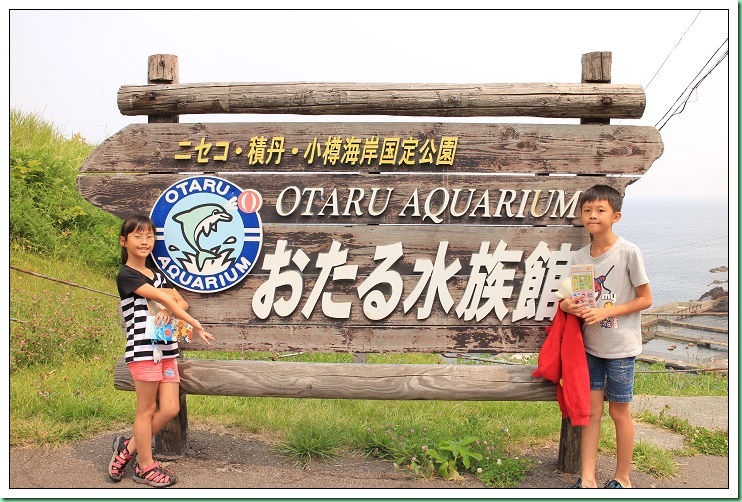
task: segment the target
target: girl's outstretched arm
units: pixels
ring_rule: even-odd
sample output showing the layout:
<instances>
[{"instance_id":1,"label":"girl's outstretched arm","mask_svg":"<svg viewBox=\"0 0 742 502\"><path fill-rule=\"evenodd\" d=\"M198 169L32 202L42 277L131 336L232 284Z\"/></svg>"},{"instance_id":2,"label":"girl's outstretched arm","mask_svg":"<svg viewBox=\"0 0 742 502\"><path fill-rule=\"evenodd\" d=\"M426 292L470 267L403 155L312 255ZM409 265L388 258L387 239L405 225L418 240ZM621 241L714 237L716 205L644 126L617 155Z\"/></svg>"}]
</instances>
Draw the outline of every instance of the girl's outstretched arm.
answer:
<instances>
[{"instance_id":1,"label":"girl's outstretched arm","mask_svg":"<svg viewBox=\"0 0 742 502\"><path fill-rule=\"evenodd\" d=\"M209 346L214 337L204 329L199 321L192 317L170 293L166 288L156 288L149 284L144 284L136 289L134 293L149 300L153 300L163 305L173 314L178 318L183 320L191 324L198 335ZM187 309L188 305L179 294L176 295L181 298Z\"/></svg>"}]
</instances>

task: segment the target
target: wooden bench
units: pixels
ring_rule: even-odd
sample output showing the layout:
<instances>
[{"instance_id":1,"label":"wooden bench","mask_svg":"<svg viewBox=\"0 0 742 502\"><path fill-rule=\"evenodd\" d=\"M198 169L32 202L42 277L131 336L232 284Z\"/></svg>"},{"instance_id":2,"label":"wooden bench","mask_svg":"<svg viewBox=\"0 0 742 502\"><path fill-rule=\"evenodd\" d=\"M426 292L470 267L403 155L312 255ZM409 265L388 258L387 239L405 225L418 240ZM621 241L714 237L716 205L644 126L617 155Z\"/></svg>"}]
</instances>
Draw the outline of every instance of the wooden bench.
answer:
<instances>
[{"instance_id":1,"label":"wooden bench","mask_svg":"<svg viewBox=\"0 0 742 502\"><path fill-rule=\"evenodd\" d=\"M609 117L638 118L643 112L645 98L640 86L610 85L610 53L584 54L582 84L496 84L490 85L370 84L178 84L176 57L165 55L150 56L150 84L120 88L118 98L121 113L148 116L151 123L127 126L94 150L81 168L77 187L89 202L123 218L135 212L147 213L164 199L176 200L188 190L207 190L197 181L216 177L263 195L260 213L260 253L243 280L216 292L183 288L192 312L217 338L210 350L286 352L305 351L354 353L360 361L365 353L538 353L557 303L553 294L564 272L570 252L588 243L575 212L578 193L600 182L624 192L663 151L659 133L651 127L609 125ZM181 360L181 416L165 428L156 441L159 456L180 456L187 450L186 394L314 398L481 400L555 400L555 385L531 376L534 366L420 364L316 363L186 359ZM179 113L263 113L424 115L431 116L507 116L580 117L583 124L563 125L397 122L179 124ZM564 421L559 468L574 473L579 465L578 431ZM122 360L113 375L116 389L133 390L133 382ZM172 260L159 263L177 277ZM199 176L190 189L182 181ZM187 350L206 348L195 340ZM223 249L214 243L213 255Z\"/></svg>"}]
</instances>

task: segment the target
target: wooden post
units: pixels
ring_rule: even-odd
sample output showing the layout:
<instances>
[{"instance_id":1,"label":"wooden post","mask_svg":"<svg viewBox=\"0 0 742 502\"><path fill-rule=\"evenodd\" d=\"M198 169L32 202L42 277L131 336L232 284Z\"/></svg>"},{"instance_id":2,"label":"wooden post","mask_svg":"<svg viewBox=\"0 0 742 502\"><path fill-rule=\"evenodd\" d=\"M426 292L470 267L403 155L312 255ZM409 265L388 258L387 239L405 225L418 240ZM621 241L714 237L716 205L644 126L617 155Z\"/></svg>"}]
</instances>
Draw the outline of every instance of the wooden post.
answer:
<instances>
[{"instance_id":1,"label":"wooden post","mask_svg":"<svg viewBox=\"0 0 742 502\"><path fill-rule=\"evenodd\" d=\"M581 448L580 446L582 431L581 427L573 427L569 418L562 419L560 435L560 439L558 455L558 469L563 472L574 473L580 472L581 462Z\"/></svg>"},{"instance_id":2,"label":"wooden post","mask_svg":"<svg viewBox=\"0 0 742 502\"><path fill-rule=\"evenodd\" d=\"M582 74L581 83L611 83L611 76L612 52L590 52L582 55L581 63L582 65ZM610 118L601 118L589 117L581 119L581 124L610 124ZM606 96L602 98L604 106L611 106L611 98Z\"/></svg>"},{"instance_id":3,"label":"wooden post","mask_svg":"<svg viewBox=\"0 0 742 502\"><path fill-rule=\"evenodd\" d=\"M163 54L149 55L148 62L148 84L179 84L179 76L178 59L176 55ZM148 115L148 123L179 123L179 115L175 114L170 114L166 115Z\"/></svg>"},{"instance_id":4,"label":"wooden post","mask_svg":"<svg viewBox=\"0 0 742 502\"><path fill-rule=\"evenodd\" d=\"M178 415L167 423L163 427L154 437L153 455L164 460L170 460L184 456L187 450L187 435L188 423L187 416L186 395L181 391L179 395L180 410ZM176 55L164 54L155 54L148 57L148 73L147 78L148 84L179 84L179 76L178 59ZM152 115L148 116L148 123L179 123L179 115Z\"/></svg>"},{"instance_id":5,"label":"wooden post","mask_svg":"<svg viewBox=\"0 0 742 502\"><path fill-rule=\"evenodd\" d=\"M581 427L572 427L570 419L562 419L558 458L558 469L564 472L575 473L580 472L581 441L582 431ZM611 74L612 52L590 52L582 55L581 61L582 67L581 83L611 83ZM593 118L581 118L581 124L610 124L610 118Z\"/></svg>"}]
</instances>

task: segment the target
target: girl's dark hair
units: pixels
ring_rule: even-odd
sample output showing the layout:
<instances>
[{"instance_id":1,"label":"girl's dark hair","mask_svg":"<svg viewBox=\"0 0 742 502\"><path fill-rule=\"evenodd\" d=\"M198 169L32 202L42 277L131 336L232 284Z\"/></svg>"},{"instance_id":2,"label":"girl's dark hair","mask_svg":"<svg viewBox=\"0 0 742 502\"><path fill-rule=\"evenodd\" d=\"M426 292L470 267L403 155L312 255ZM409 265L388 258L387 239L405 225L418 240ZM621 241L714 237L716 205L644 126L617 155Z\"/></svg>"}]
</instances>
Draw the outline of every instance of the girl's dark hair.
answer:
<instances>
[{"instance_id":1,"label":"girl's dark hair","mask_svg":"<svg viewBox=\"0 0 742 502\"><path fill-rule=\"evenodd\" d=\"M140 214L132 216L123 221L120 232L120 237L127 238L129 234L137 231L148 230L155 234L156 230L154 222L148 216ZM122 265L125 265L128 259L128 253L125 247L121 246L121 255ZM154 266L154 262L150 255L147 259L147 264Z\"/></svg>"},{"instance_id":2,"label":"girl's dark hair","mask_svg":"<svg viewBox=\"0 0 742 502\"><path fill-rule=\"evenodd\" d=\"M616 212L620 212L622 207L622 202L623 198L617 190L607 185L595 185L583 193L580 197L579 203L580 209L585 202L593 202L599 200L604 200L608 202L612 209Z\"/></svg>"}]
</instances>

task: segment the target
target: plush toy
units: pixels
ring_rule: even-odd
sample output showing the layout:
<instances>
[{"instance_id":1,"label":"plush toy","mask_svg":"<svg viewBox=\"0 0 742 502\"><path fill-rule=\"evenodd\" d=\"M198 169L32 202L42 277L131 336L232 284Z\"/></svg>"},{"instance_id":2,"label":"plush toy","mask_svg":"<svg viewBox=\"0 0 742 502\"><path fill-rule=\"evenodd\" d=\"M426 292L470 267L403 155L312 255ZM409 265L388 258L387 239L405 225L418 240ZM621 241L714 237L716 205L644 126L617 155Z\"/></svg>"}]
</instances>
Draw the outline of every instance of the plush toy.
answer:
<instances>
[{"instance_id":1,"label":"plush toy","mask_svg":"<svg viewBox=\"0 0 742 502\"><path fill-rule=\"evenodd\" d=\"M572 296L572 280L570 276L567 276L562 279L556 292L554 293L556 297L560 299L564 299Z\"/></svg>"}]
</instances>

